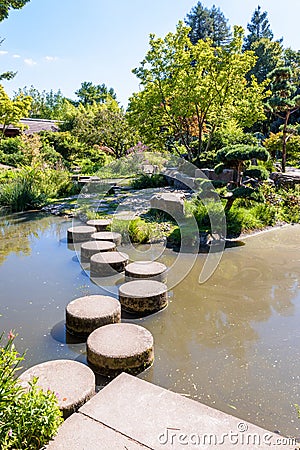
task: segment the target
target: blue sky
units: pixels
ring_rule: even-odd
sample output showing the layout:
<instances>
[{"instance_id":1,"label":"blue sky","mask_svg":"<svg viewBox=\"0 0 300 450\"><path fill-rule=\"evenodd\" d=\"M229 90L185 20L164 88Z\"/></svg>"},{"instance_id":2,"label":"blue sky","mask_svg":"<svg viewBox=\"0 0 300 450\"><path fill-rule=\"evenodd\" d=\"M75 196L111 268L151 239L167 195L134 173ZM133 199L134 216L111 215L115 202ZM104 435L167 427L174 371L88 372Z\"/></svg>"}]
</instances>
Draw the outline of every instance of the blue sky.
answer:
<instances>
[{"instance_id":1,"label":"blue sky","mask_svg":"<svg viewBox=\"0 0 300 450\"><path fill-rule=\"evenodd\" d=\"M0 71L12 70L19 72L13 81L3 83L6 90L10 95L20 87L33 85L40 90L61 89L65 96L75 98L74 93L83 81L91 81L96 84L104 84L115 89L119 101L126 106L128 97L134 92L138 91L138 81L131 71L143 59L148 47L149 34L154 33L162 37L170 31L175 31L176 24L195 6L197 0L80 0L31 0L23 9L11 12L9 18L0 23L0 36L5 39L0 48ZM259 3L263 10L267 10L270 23L276 38L284 37L284 45L300 50L299 18L300 14L300 0L261 0ZM236 24L246 26L258 4L258 0L221 0L215 1L203 0L202 4L210 8L214 4L219 6L232 25Z\"/></svg>"}]
</instances>

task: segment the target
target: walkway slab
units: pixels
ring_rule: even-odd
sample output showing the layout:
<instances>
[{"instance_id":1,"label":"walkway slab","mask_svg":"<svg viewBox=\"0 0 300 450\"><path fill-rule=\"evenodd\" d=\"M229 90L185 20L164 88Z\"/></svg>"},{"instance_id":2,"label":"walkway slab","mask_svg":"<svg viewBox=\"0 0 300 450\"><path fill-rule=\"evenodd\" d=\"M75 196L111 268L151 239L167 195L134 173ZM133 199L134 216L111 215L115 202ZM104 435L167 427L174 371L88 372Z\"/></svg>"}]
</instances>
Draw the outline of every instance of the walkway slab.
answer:
<instances>
[{"instance_id":1,"label":"walkway slab","mask_svg":"<svg viewBox=\"0 0 300 450\"><path fill-rule=\"evenodd\" d=\"M168 449L172 450L186 448L219 448L223 450L242 449L248 450L273 448L295 450L296 445L280 445L281 436L269 432L261 428L212 408L134 377L127 374L122 374L79 409L80 413L84 414L152 449Z\"/></svg>"},{"instance_id":2,"label":"walkway slab","mask_svg":"<svg viewBox=\"0 0 300 450\"><path fill-rule=\"evenodd\" d=\"M84 405L70 418L62 425L57 436L47 448L51 450L62 450L66 449L79 450L135 450L142 448L157 450L166 449L172 450L201 448L206 449L216 448L222 450L242 449L246 450L265 449L299 450L299 446L292 441L247 422L214 409L127 374L122 373Z\"/></svg>"},{"instance_id":3,"label":"walkway slab","mask_svg":"<svg viewBox=\"0 0 300 450\"><path fill-rule=\"evenodd\" d=\"M148 448L140 444L135 442L129 438L81 414L73 414L70 418L66 420L59 430L58 434L53 441L52 440L46 448L50 450L122 450L140 450Z\"/></svg>"}]
</instances>

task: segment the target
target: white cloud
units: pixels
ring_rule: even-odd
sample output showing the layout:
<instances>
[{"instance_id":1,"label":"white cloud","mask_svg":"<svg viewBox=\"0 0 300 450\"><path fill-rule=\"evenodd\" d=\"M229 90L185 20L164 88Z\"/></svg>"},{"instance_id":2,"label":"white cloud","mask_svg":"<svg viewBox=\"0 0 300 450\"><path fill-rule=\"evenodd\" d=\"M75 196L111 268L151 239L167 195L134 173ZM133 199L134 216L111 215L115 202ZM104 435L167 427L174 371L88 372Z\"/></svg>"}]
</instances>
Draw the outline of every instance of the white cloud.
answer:
<instances>
[{"instance_id":1,"label":"white cloud","mask_svg":"<svg viewBox=\"0 0 300 450\"><path fill-rule=\"evenodd\" d=\"M20 58L20 55L18 54L13 54L12 57L15 58Z\"/></svg>"},{"instance_id":2,"label":"white cloud","mask_svg":"<svg viewBox=\"0 0 300 450\"><path fill-rule=\"evenodd\" d=\"M53 62L58 60L58 57L54 56L45 56L45 57L44 59L48 62Z\"/></svg>"},{"instance_id":3,"label":"white cloud","mask_svg":"<svg viewBox=\"0 0 300 450\"><path fill-rule=\"evenodd\" d=\"M0 53L0 55L4 55L8 54L8 51L5 51L1 50Z\"/></svg>"},{"instance_id":4,"label":"white cloud","mask_svg":"<svg viewBox=\"0 0 300 450\"><path fill-rule=\"evenodd\" d=\"M24 63L30 66L33 66L37 64L32 58L25 58L24 61Z\"/></svg>"}]
</instances>

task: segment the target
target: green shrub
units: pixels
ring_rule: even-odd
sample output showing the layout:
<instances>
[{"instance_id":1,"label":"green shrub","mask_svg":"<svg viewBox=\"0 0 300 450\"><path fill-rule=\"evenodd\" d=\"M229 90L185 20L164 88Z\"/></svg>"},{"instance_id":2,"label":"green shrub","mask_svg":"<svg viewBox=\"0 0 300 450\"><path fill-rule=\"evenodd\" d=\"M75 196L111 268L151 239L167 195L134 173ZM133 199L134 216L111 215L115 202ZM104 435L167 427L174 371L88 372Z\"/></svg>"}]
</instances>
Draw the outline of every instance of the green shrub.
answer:
<instances>
[{"instance_id":1,"label":"green shrub","mask_svg":"<svg viewBox=\"0 0 300 450\"><path fill-rule=\"evenodd\" d=\"M18 178L12 179L10 182L0 185L0 205L9 208L13 212L25 211L26 210L38 208L42 206L46 202L46 198L45 194L39 191L30 173L27 174L23 172L22 174L19 174Z\"/></svg>"},{"instance_id":2,"label":"green shrub","mask_svg":"<svg viewBox=\"0 0 300 450\"><path fill-rule=\"evenodd\" d=\"M142 174L137 178L135 178L132 182L132 187L135 189L140 189L155 188L167 186L168 184L164 175L160 174L146 175L148 174Z\"/></svg>"},{"instance_id":3,"label":"green shrub","mask_svg":"<svg viewBox=\"0 0 300 450\"><path fill-rule=\"evenodd\" d=\"M143 244L148 242L151 234L151 225L144 220L139 217L129 221L127 220L122 220L114 219L112 225L112 230L121 233L124 238L129 238L130 242Z\"/></svg>"},{"instance_id":4,"label":"green shrub","mask_svg":"<svg viewBox=\"0 0 300 450\"><path fill-rule=\"evenodd\" d=\"M61 197L75 194L78 189L72 182L68 172L61 170L47 169L43 169L39 167L24 167L23 169L15 172L11 176L5 183L0 184L0 206L8 207L12 212L25 211L31 209L39 208L45 204L49 199Z\"/></svg>"},{"instance_id":5,"label":"green shrub","mask_svg":"<svg viewBox=\"0 0 300 450\"><path fill-rule=\"evenodd\" d=\"M28 390L21 387L16 377L17 371L20 370L19 364L25 358L17 353L14 344L14 340L15 336L10 331L6 344L0 347L0 435L1 449L4 450L22 449L27 450L36 450L48 443L50 439L54 436L63 419L57 403L57 399L54 392L43 392L37 386L37 378L32 382ZM3 333L0 337L0 344L3 339Z\"/></svg>"},{"instance_id":6,"label":"green shrub","mask_svg":"<svg viewBox=\"0 0 300 450\"><path fill-rule=\"evenodd\" d=\"M246 176L248 176L252 178L255 178L259 180L267 180L269 177L269 173L267 169L265 167L261 166L250 166L244 171L243 175Z\"/></svg>"}]
</instances>

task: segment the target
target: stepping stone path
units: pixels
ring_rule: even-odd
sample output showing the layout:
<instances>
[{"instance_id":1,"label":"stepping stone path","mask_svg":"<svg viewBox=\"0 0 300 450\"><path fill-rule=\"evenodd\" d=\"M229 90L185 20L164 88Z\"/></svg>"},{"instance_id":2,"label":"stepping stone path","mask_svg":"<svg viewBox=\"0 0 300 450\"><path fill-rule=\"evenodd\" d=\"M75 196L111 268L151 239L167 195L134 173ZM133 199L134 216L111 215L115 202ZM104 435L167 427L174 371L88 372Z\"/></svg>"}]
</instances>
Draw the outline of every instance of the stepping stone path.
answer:
<instances>
[{"instance_id":1,"label":"stepping stone path","mask_svg":"<svg viewBox=\"0 0 300 450\"><path fill-rule=\"evenodd\" d=\"M109 241L113 242L117 245L120 245L121 243L122 237L120 233L114 232L105 231L103 232L98 232L94 233L91 235L91 239L95 240L104 241Z\"/></svg>"},{"instance_id":2,"label":"stepping stone path","mask_svg":"<svg viewBox=\"0 0 300 450\"><path fill-rule=\"evenodd\" d=\"M163 309L168 305L167 286L163 283L153 280L138 280L125 283L119 287L119 299L122 306L126 311L142 314L150 314Z\"/></svg>"},{"instance_id":3,"label":"stepping stone path","mask_svg":"<svg viewBox=\"0 0 300 450\"><path fill-rule=\"evenodd\" d=\"M102 277L114 275L118 272L119 273L124 271L125 267L129 261L129 257L126 253L116 252L107 252L103 253L98 253L91 256L90 261L90 277Z\"/></svg>"},{"instance_id":4,"label":"stepping stone path","mask_svg":"<svg viewBox=\"0 0 300 450\"><path fill-rule=\"evenodd\" d=\"M157 281L164 282L166 279L166 274L167 268L164 264L154 261L139 261L128 264L125 268L125 276L130 279L134 278L135 279L150 279L148 278L154 279Z\"/></svg>"},{"instance_id":5,"label":"stepping stone path","mask_svg":"<svg viewBox=\"0 0 300 450\"><path fill-rule=\"evenodd\" d=\"M84 262L90 262L90 258L95 254L102 252L114 251L116 248L116 244L112 242L108 241L97 241L93 240L93 241L86 242L81 245L81 261Z\"/></svg>"},{"instance_id":6,"label":"stepping stone path","mask_svg":"<svg viewBox=\"0 0 300 450\"><path fill-rule=\"evenodd\" d=\"M88 361L96 372L106 376L115 376L122 372L137 374L143 371L152 365L154 359L153 340L153 336L148 330L141 326L129 323L118 323L104 326L93 331L88 338L87 343L87 357Z\"/></svg>"},{"instance_id":7,"label":"stepping stone path","mask_svg":"<svg viewBox=\"0 0 300 450\"><path fill-rule=\"evenodd\" d=\"M107 229L111 224L111 220L107 219L93 219L88 221L87 220L87 225L95 227L98 233L99 232L106 231Z\"/></svg>"},{"instance_id":8,"label":"stepping stone path","mask_svg":"<svg viewBox=\"0 0 300 450\"><path fill-rule=\"evenodd\" d=\"M89 296L81 297L74 300L69 303L66 308L66 324L67 330L76 335L85 336L89 334L99 327L110 324L121 322L121 310L120 303L115 298L101 295L91 295Z\"/></svg>"},{"instance_id":9,"label":"stepping stone path","mask_svg":"<svg viewBox=\"0 0 300 450\"><path fill-rule=\"evenodd\" d=\"M75 361L67 360L54 360L33 366L22 374L19 378L21 385L27 389L34 377L38 377L37 385L45 392L49 390L56 393L59 407L63 413L64 418L68 417L92 397L95 393L95 376L92 370L84 364Z\"/></svg>"},{"instance_id":10,"label":"stepping stone path","mask_svg":"<svg viewBox=\"0 0 300 450\"><path fill-rule=\"evenodd\" d=\"M70 243L76 243L88 241L90 240L92 235L96 232L96 228L95 227L87 226L75 226L77 227L72 227L67 230L67 241Z\"/></svg>"}]
</instances>

